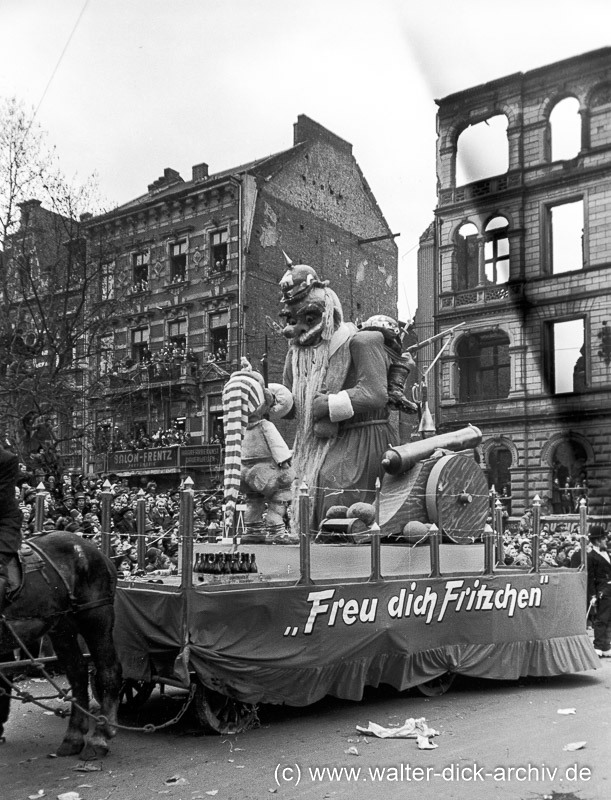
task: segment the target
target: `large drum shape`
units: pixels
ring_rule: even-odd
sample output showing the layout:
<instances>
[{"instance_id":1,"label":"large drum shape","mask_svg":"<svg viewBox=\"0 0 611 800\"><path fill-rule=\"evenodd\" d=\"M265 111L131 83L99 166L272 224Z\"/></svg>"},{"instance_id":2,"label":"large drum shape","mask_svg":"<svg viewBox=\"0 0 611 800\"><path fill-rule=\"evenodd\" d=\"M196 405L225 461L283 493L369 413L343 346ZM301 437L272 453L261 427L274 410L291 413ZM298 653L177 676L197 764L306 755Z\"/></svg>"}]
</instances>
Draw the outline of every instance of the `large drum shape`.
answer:
<instances>
[{"instance_id":1,"label":"large drum shape","mask_svg":"<svg viewBox=\"0 0 611 800\"><path fill-rule=\"evenodd\" d=\"M482 471L472 458L451 454L442 457L436 462L429 474L426 487L426 504L429 520L437 525L446 539L459 544L467 544L481 539L489 510L489 492L486 480Z\"/></svg>"}]
</instances>

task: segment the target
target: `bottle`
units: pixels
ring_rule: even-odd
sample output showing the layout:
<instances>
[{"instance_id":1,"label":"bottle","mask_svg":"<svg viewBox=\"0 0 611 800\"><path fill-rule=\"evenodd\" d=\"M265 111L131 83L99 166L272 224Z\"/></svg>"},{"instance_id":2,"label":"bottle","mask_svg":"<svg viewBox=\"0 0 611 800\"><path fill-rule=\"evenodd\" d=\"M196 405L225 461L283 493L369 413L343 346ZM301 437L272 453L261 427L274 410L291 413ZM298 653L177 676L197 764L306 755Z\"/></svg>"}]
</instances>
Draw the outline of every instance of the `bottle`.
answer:
<instances>
[{"instance_id":1,"label":"bottle","mask_svg":"<svg viewBox=\"0 0 611 800\"><path fill-rule=\"evenodd\" d=\"M248 554L244 552L240 554L239 573L249 573L249 558Z\"/></svg>"},{"instance_id":2,"label":"bottle","mask_svg":"<svg viewBox=\"0 0 611 800\"><path fill-rule=\"evenodd\" d=\"M193 568L193 572L198 573L200 572L201 568L201 560L200 562L201 555L200 553L196 553Z\"/></svg>"},{"instance_id":3,"label":"bottle","mask_svg":"<svg viewBox=\"0 0 611 800\"><path fill-rule=\"evenodd\" d=\"M258 567L256 563L256 557L255 553L251 553L250 555L249 566L249 570L247 570L251 573L258 573Z\"/></svg>"}]
</instances>

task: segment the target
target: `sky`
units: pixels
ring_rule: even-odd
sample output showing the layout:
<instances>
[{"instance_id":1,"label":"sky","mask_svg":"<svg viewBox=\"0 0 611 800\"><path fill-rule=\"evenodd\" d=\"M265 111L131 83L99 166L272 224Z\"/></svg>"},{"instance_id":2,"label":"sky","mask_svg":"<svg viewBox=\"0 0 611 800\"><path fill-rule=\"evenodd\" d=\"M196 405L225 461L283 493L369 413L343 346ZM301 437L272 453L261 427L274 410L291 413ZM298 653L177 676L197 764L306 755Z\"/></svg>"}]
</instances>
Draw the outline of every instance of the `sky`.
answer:
<instances>
[{"instance_id":1,"label":"sky","mask_svg":"<svg viewBox=\"0 0 611 800\"><path fill-rule=\"evenodd\" d=\"M353 144L353 152L396 239L399 250L399 308L403 319L413 316L417 306L416 258L419 238L432 220L435 203L436 99L517 72L524 72L611 44L611 3L607 0L512 0L503 4L484 0L163 0L0 0L0 97L17 97L36 112L36 120L56 147L62 169L68 177L84 180L94 172L106 205L122 204L146 192L147 186L169 166L190 180L192 165L208 162L211 174L289 148L298 114L305 114Z\"/></svg>"}]
</instances>

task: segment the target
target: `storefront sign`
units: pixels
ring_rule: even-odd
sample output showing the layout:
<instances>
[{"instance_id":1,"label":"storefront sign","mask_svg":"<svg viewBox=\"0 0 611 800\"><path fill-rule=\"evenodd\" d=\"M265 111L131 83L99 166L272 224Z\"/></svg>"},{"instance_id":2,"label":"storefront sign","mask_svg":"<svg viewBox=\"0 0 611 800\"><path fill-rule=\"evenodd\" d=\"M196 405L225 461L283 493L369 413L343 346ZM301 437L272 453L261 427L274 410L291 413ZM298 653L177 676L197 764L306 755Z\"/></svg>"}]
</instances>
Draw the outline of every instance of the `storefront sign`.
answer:
<instances>
[{"instance_id":1,"label":"storefront sign","mask_svg":"<svg viewBox=\"0 0 611 800\"><path fill-rule=\"evenodd\" d=\"M119 472L125 470L141 469L145 471L153 472L158 468L178 467L178 447L161 447L130 451L119 451L108 455L108 471L113 472Z\"/></svg>"},{"instance_id":2,"label":"storefront sign","mask_svg":"<svg viewBox=\"0 0 611 800\"><path fill-rule=\"evenodd\" d=\"M220 466L221 460L221 446L217 444L180 447L180 465L185 468L194 467L216 467Z\"/></svg>"}]
</instances>

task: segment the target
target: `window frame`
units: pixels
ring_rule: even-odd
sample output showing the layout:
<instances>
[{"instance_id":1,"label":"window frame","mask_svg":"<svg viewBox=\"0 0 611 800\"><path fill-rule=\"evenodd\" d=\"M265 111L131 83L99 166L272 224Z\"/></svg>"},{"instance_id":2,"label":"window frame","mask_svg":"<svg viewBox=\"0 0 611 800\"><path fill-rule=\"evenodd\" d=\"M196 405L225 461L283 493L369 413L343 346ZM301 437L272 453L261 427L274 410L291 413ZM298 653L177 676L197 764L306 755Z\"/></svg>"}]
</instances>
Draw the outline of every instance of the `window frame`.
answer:
<instances>
[{"instance_id":1,"label":"window frame","mask_svg":"<svg viewBox=\"0 0 611 800\"><path fill-rule=\"evenodd\" d=\"M188 329L188 322L187 317L181 317L176 319L168 320L167 325L167 341L179 347L186 349L187 345ZM173 333L172 331L174 327L178 327L178 333Z\"/></svg>"},{"instance_id":2,"label":"window frame","mask_svg":"<svg viewBox=\"0 0 611 800\"><path fill-rule=\"evenodd\" d=\"M464 220L457 229L455 235L456 281L455 286L457 291L472 291L480 285L479 262L479 250L480 234L476 224L469 220ZM467 236L463 236L460 232L467 226L471 226L476 230ZM475 278L475 283L471 284L472 278Z\"/></svg>"},{"instance_id":3,"label":"window frame","mask_svg":"<svg viewBox=\"0 0 611 800\"><path fill-rule=\"evenodd\" d=\"M509 222L503 214L497 214L488 221L485 228L483 238L483 243L484 251L483 255L484 271L484 279L487 284L492 285L503 285L510 281L511 273L511 245L509 235ZM506 280L498 280L498 265L503 263L506 265L507 272L507 276ZM498 242L507 240L507 251L506 255L498 256ZM506 225L488 229L488 227L495 219L505 219ZM486 245L492 244L493 253L491 258L487 258L486 251ZM492 265L493 279L488 278L488 265Z\"/></svg>"},{"instance_id":4,"label":"window frame","mask_svg":"<svg viewBox=\"0 0 611 800\"><path fill-rule=\"evenodd\" d=\"M148 351L150 348L150 326L142 327L132 328L130 336L131 358L138 363L142 363L142 352L144 345ZM143 336L139 342L135 342L136 336L139 332L141 334L146 333L146 337Z\"/></svg>"},{"instance_id":5,"label":"window frame","mask_svg":"<svg viewBox=\"0 0 611 800\"><path fill-rule=\"evenodd\" d=\"M188 237L181 237L168 242L168 250L170 283L181 283L187 280L189 261L188 257L189 249L189 244ZM183 269L177 269L180 265ZM175 252L176 247L179 251Z\"/></svg>"},{"instance_id":6,"label":"window frame","mask_svg":"<svg viewBox=\"0 0 611 800\"><path fill-rule=\"evenodd\" d=\"M217 228L209 233L210 273L219 273L227 271L228 267L229 249L229 228L227 226ZM215 237L221 237L220 241L215 242ZM217 252L221 252L221 257L217 257ZM220 260L222 266L216 266Z\"/></svg>"},{"instance_id":7,"label":"window frame","mask_svg":"<svg viewBox=\"0 0 611 800\"><path fill-rule=\"evenodd\" d=\"M543 333L544 353L544 377L546 390L550 396L566 396L580 393L589 387L589 373L590 365L588 355L588 331L587 316L583 314L578 314L570 317L556 318L546 322ZM573 368L573 378L572 389L565 391L557 391L556 362L557 358L555 326L580 320L582 321L583 336L582 345L584 362L583 379L583 385L579 388L575 389L575 368L578 358Z\"/></svg>"},{"instance_id":8,"label":"window frame","mask_svg":"<svg viewBox=\"0 0 611 800\"><path fill-rule=\"evenodd\" d=\"M587 240L587 231L586 198L584 194L579 195L552 202L548 202L544 204L545 221L544 224L546 247L545 272L548 276L556 277L566 275L586 269L588 265L587 260L587 253L588 249ZM570 205L575 205L581 202L582 212L581 247L581 264L577 267L573 269L554 269L554 226L553 213L554 209Z\"/></svg>"},{"instance_id":9,"label":"window frame","mask_svg":"<svg viewBox=\"0 0 611 800\"><path fill-rule=\"evenodd\" d=\"M134 292L147 291L150 285L150 250L139 250L131 252L131 267L132 289Z\"/></svg>"},{"instance_id":10,"label":"window frame","mask_svg":"<svg viewBox=\"0 0 611 800\"><path fill-rule=\"evenodd\" d=\"M458 403L467 404L478 402L494 402L506 400L509 396L511 391L511 364L510 339L506 332L502 330L496 331L491 330L474 333L466 333L460 337L455 349L455 360L458 377L456 391L456 398ZM482 365L481 359L483 349L492 347L493 362L491 366ZM484 382L481 378L493 375L493 381L496 391L492 394L482 388ZM477 345L477 352L475 356L463 351L473 342ZM507 357L505 362L500 360L500 348L505 348ZM471 359L477 357L477 364L465 364L466 359ZM478 391L466 393L476 383ZM500 391L505 381L507 385L506 394ZM503 380L501 371L507 372L507 377ZM482 341L483 337L488 337L489 341Z\"/></svg>"}]
</instances>

